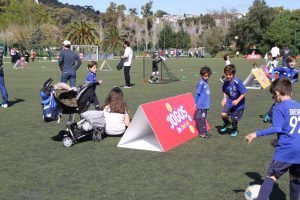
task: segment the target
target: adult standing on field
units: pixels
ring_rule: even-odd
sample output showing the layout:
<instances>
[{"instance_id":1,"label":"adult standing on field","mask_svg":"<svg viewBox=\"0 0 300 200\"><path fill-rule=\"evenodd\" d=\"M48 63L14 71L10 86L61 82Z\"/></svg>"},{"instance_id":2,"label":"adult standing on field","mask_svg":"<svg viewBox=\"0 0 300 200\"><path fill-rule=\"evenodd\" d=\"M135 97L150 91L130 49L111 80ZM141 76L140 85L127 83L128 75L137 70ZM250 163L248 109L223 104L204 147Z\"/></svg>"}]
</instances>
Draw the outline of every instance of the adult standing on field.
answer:
<instances>
[{"instance_id":1,"label":"adult standing on field","mask_svg":"<svg viewBox=\"0 0 300 200\"><path fill-rule=\"evenodd\" d=\"M273 48L272 46L271 52L273 61L277 59L276 58L280 56L280 50L277 46L276 43Z\"/></svg>"},{"instance_id":2,"label":"adult standing on field","mask_svg":"<svg viewBox=\"0 0 300 200\"><path fill-rule=\"evenodd\" d=\"M8 96L4 81L3 63L4 48L1 45L0 48L0 89L3 100L2 105L1 103L1 107L6 108L8 107Z\"/></svg>"},{"instance_id":3,"label":"adult standing on field","mask_svg":"<svg viewBox=\"0 0 300 200\"><path fill-rule=\"evenodd\" d=\"M121 56L121 60L122 58L124 61L124 73L125 83L123 87L124 88L130 88L131 85L130 80L130 70L132 62L133 54L133 52L131 48L130 49L130 45L129 41L124 41L124 42L123 46L124 44L125 51L123 56Z\"/></svg>"},{"instance_id":4,"label":"adult standing on field","mask_svg":"<svg viewBox=\"0 0 300 200\"><path fill-rule=\"evenodd\" d=\"M59 60L59 66L61 73L62 71L61 78L61 82L67 83L68 79L71 87L75 87L76 77L76 72L80 66L82 62L78 54L77 54L73 51L71 51L71 42L67 40L63 42L63 48L59 53L59 57L58 62Z\"/></svg>"}]
</instances>

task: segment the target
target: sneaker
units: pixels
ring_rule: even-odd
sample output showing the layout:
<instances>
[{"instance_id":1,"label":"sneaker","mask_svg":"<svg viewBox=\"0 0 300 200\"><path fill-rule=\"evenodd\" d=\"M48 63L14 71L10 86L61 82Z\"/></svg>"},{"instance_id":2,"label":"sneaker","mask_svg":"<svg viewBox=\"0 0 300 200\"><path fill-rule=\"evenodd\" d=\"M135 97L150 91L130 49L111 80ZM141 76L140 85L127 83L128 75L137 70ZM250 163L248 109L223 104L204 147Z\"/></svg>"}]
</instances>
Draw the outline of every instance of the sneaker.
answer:
<instances>
[{"instance_id":1,"label":"sneaker","mask_svg":"<svg viewBox=\"0 0 300 200\"><path fill-rule=\"evenodd\" d=\"M148 82L152 83L154 82L150 79L149 78Z\"/></svg>"},{"instance_id":2,"label":"sneaker","mask_svg":"<svg viewBox=\"0 0 300 200\"><path fill-rule=\"evenodd\" d=\"M2 104L1 107L4 108L8 108L8 104Z\"/></svg>"},{"instance_id":3,"label":"sneaker","mask_svg":"<svg viewBox=\"0 0 300 200\"><path fill-rule=\"evenodd\" d=\"M272 121L271 117L269 116L271 115L265 114L263 120L264 123L267 123Z\"/></svg>"},{"instance_id":4,"label":"sneaker","mask_svg":"<svg viewBox=\"0 0 300 200\"><path fill-rule=\"evenodd\" d=\"M206 138L206 134L199 134L199 137L202 138Z\"/></svg>"},{"instance_id":5,"label":"sneaker","mask_svg":"<svg viewBox=\"0 0 300 200\"><path fill-rule=\"evenodd\" d=\"M239 133L239 131L237 130L233 130L231 133L231 137L236 137Z\"/></svg>"},{"instance_id":6,"label":"sneaker","mask_svg":"<svg viewBox=\"0 0 300 200\"><path fill-rule=\"evenodd\" d=\"M223 125L223 126L220 130L221 133L225 133L227 130L231 125L230 121L229 123Z\"/></svg>"},{"instance_id":7,"label":"sneaker","mask_svg":"<svg viewBox=\"0 0 300 200\"><path fill-rule=\"evenodd\" d=\"M124 88L131 88L131 87L126 85L124 86L122 87Z\"/></svg>"}]
</instances>

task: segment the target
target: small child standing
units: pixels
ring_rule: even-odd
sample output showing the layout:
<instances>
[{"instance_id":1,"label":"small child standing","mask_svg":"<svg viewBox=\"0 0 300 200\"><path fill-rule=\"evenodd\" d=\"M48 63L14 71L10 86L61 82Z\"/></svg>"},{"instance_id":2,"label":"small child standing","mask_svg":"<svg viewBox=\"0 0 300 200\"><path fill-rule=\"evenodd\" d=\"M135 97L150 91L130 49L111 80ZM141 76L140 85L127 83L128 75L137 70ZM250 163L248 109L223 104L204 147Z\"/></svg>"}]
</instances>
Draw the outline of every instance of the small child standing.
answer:
<instances>
[{"instance_id":1,"label":"small child standing","mask_svg":"<svg viewBox=\"0 0 300 200\"><path fill-rule=\"evenodd\" d=\"M154 54L152 58L152 74L149 79L149 82L152 83L158 82L158 78L159 72L158 67L158 63L161 62L161 59L158 53L159 52L155 53Z\"/></svg>"},{"instance_id":2,"label":"small child standing","mask_svg":"<svg viewBox=\"0 0 300 200\"><path fill-rule=\"evenodd\" d=\"M255 138L277 133L277 139L272 141L271 144L275 149L271 164L269 165L269 169L266 177L262 185L258 195L257 200L267 200L271 193L275 182L284 174L289 170L290 180L290 200L299 200L300 182L300 133L299 135L300 125L299 121L300 115L300 104L291 98L292 90L292 82L287 78L278 78L271 84L270 91L272 97L276 103L273 108L273 118L272 127L248 134L245 138L250 144Z\"/></svg>"},{"instance_id":3,"label":"small child standing","mask_svg":"<svg viewBox=\"0 0 300 200\"><path fill-rule=\"evenodd\" d=\"M196 123L196 127L198 131L199 135L199 137L205 138L209 138L211 136L207 131L206 122L206 118L208 109L210 109L210 90L208 82L208 80L212 72L210 68L206 66L205 66L200 69L200 74L202 78L199 80L197 86L195 94L195 107L196 109L194 117Z\"/></svg>"},{"instance_id":4,"label":"small child standing","mask_svg":"<svg viewBox=\"0 0 300 200\"><path fill-rule=\"evenodd\" d=\"M100 110L100 107L99 102L96 93L96 85L100 85L102 82L102 80L97 81L96 73L97 71L97 66L98 68L97 62L93 61L92 61L87 64L88 72L86 80L87 83L93 83L93 87L94 93L93 99L91 101L92 104L94 104L96 110Z\"/></svg>"},{"instance_id":5,"label":"small child standing","mask_svg":"<svg viewBox=\"0 0 300 200\"><path fill-rule=\"evenodd\" d=\"M223 84L222 88L223 94L223 98L221 102L221 104L223 108L221 115L222 119L224 123L223 127L220 130L221 133L225 133L230 126L231 125L232 125L232 129L231 136L234 137L238 135L238 121L240 121L242 117L244 109L245 109L245 96L247 92L247 90L245 86L241 80L236 76L235 77L236 71L235 67L233 64L229 64L224 68L224 72L226 79ZM232 116L231 117L231 123L228 118L229 118L228 115Z\"/></svg>"},{"instance_id":6,"label":"small child standing","mask_svg":"<svg viewBox=\"0 0 300 200\"><path fill-rule=\"evenodd\" d=\"M224 67L226 67L226 66L231 64L230 60L229 59L229 55L227 54L225 54L223 58L224 60ZM222 77L220 79L221 82L224 82L225 78L225 77L223 74Z\"/></svg>"}]
</instances>

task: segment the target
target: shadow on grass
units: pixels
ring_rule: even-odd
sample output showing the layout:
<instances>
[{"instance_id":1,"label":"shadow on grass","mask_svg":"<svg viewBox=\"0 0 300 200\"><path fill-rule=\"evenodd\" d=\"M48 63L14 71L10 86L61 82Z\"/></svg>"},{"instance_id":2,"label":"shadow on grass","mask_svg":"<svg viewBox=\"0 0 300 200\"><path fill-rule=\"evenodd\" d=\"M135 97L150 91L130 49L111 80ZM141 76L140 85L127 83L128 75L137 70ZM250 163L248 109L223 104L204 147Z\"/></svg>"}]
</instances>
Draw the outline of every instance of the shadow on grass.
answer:
<instances>
[{"instance_id":1,"label":"shadow on grass","mask_svg":"<svg viewBox=\"0 0 300 200\"><path fill-rule=\"evenodd\" d=\"M58 142L62 142L63 139L66 134L67 134L65 130L61 130L57 135L51 137L52 140ZM89 141L93 141L92 135L93 134L89 133L78 139L77 138L77 142L75 143L80 143Z\"/></svg>"},{"instance_id":2,"label":"shadow on grass","mask_svg":"<svg viewBox=\"0 0 300 200\"><path fill-rule=\"evenodd\" d=\"M280 189L277 183L275 183L273 187L272 193L271 194L269 200L275 200L279 199L282 200L286 200L286 196L284 192ZM245 174L250 178L254 180L250 182L249 181L249 185L252 185L257 184L262 185L264 180L260 174L256 172L246 172Z\"/></svg>"},{"instance_id":3,"label":"shadow on grass","mask_svg":"<svg viewBox=\"0 0 300 200\"><path fill-rule=\"evenodd\" d=\"M26 101L24 99L18 98L15 97L13 101L9 101L8 104L9 106L13 106L13 105L18 103Z\"/></svg>"},{"instance_id":4,"label":"shadow on grass","mask_svg":"<svg viewBox=\"0 0 300 200\"><path fill-rule=\"evenodd\" d=\"M231 134L232 130L232 128L228 128L226 132L223 133L219 130L224 126L215 126L216 130L217 128L218 134L222 135L226 135Z\"/></svg>"}]
</instances>

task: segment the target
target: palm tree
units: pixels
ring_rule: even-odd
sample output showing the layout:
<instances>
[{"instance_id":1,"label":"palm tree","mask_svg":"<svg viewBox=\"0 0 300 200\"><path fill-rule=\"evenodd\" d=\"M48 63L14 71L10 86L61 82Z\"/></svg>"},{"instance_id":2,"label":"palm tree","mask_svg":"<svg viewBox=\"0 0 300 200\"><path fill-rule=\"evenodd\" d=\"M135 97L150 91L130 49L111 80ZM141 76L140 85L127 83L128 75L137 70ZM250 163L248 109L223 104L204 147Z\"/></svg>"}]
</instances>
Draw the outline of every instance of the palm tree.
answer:
<instances>
[{"instance_id":1,"label":"palm tree","mask_svg":"<svg viewBox=\"0 0 300 200\"><path fill-rule=\"evenodd\" d=\"M122 50L122 46L125 39L125 36L123 32L116 27L111 27L113 28L109 28L104 34L103 44L104 48L103 49L108 52L112 52L114 53L119 52Z\"/></svg>"},{"instance_id":2,"label":"palm tree","mask_svg":"<svg viewBox=\"0 0 300 200\"><path fill-rule=\"evenodd\" d=\"M66 28L65 32L67 36L67 39L71 41L73 43L71 44L82 45L89 45L98 44L100 40L100 35L97 29L96 25L93 24L89 22L85 21L81 19L82 20L79 20L75 21Z\"/></svg>"}]
</instances>

